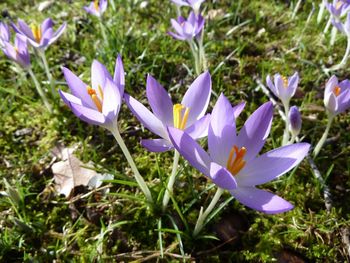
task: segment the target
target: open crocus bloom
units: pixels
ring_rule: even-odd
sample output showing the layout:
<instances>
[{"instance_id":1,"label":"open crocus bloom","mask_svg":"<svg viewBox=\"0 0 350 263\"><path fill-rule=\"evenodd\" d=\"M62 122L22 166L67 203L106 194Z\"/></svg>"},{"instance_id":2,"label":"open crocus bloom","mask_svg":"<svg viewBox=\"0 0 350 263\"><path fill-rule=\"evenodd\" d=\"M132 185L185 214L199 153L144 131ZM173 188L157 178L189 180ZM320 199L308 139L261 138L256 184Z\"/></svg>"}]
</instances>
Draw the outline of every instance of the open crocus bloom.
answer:
<instances>
[{"instance_id":1,"label":"open crocus bloom","mask_svg":"<svg viewBox=\"0 0 350 263\"><path fill-rule=\"evenodd\" d=\"M340 17L344 15L349 11L350 7L350 3L349 1L341 0L333 0L333 2L331 3L326 2L325 5L328 10L332 15L336 17Z\"/></svg>"},{"instance_id":2,"label":"open crocus bloom","mask_svg":"<svg viewBox=\"0 0 350 263\"><path fill-rule=\"evenodd\" d=\"M200 15L196 16L193 11L191 12L187 20L181 16L179 16L177 20L173 19L171 19L172 26L176 32L177 33L169 32L168 33L168 34L177 39L182 40L191 40L196 37L199 36L204 26L204 18Z\"/></svg>"},{"instance_id":3,"label":"open crocus bloom","mask_svg":"<svg viewBox=\"0 0 350 263\"><path fill-rule=\"evenodd\" d=\"M98 17L101 17L104 12L105 12L107 8L108 2L107 0L94 0L88 5L90 6L85 6L84 9L87 13L91 14Z\"/></svg>"},{"instance_id":4,"label":"open crocus bloom","mask_svg":"<svg viewBox=\"0 0 350 263\"><path fill-rule=\"evenodd\" d=\"M191 136L196 139L206 136L210 117L210 114L204 115L208 106L211 94L211 77L208 71L200 75L191 85L183 97L181 104L174 104L166 91L150 74L147 79L146 92L149 103L153 112L149 111L145 106L132 97L126 94L124 96L126 102L129 108L138 119L147 129L161 137L161 139L147 140L142 140L142 145L152 152L163 152L172 149L173 147L167 132L167 126L174 127L185 131Z\"/></svg>"},{"instance_id":5,"label":"open crocus bloom","mask_svg":"<svg viewBox=\"0 0 350 263\"><path fill-rule=\"evenodd\" d=\"M29 54L27 45L26 40L22 38L19 34L16 34L14 45L15 46L12 45L8 42L4 42L4 45L2 49L5 55L10 59L18 64L25 69L31 68L30 67L30 54Z\"/></svg>"},{"instance_id":6,"label":"open crocus bloom","mask_svg":"<svg viewBox=\"0 0 350 263\"><path fill-rule=\"evenodd\" d=\"M290 100L294 95L298 86L299 79L299 75L296 71L292 76L287 78L279 74L275 74L274 77L274 84L272 81L269 75L268 75L266 80L267 84L270 89L274 94L277 97L282 101L284 105L288 105Z\"/></svg>"},{"instance_id":7,"label":"open crocus bloom","mask_svg":"<svg viewBox=\"0 0 350 263\"><path fill-rule=\"evenodd\" d=\"M269 102L264 104L255 111L247 120L238 135L236 135L235 115L237 116L237 107L232 108L225 96L221 95L218 100L213 110L209 126L208 139L208 146L209 154L192 138L184 131L170 127L168 128L170 138L174 146L189 163L209 178L219 187L228 190L239 201L243 204L255 210L270 214L278 213L290 210L294 207L288 202L281 198L269 192L258 189L254 186L268 182L282 175L300 163L308 152L310 145L306 143L300 143L281 147L258 156L257 155L263 146L269 133L273 114L273 105Z\"/></svg>"},{"instance_id":8,"label":"open crocus bloom","mask_svg":"<svg viewBox=\"0 0 350 263\"><path fill-rule=\"evenodd\" d=\"M2 22L0 22L0 45L2 48L5 44L5 42L9 42L10 40L10 33L8 25Z\"/></svg>"},{"instance_id":9,"label":"open crocus bloom","mask_svg":"<svg viewBox=\"0 0 350 263\"><path fill-rule=\"evenodd\" d=\"M12 24L13 27L16 32L26 37L27 41L34 47L38 49L44 50L61 36L64 31L66 27L66 23L63 23L55 33L53 27L53 23L52 19L48 18L43 21L44 22L40 25L33 24L30 28L22 19L18 19L18 25Z\"/></svg>"},{"instance_id":10,"label":"open crocus bloom","mask_svg":"<svg viewBox=\"0 0 350 263\"><path fill-rule=\"evenodd\" d=\"M324 103L327 110L332 116L334 116L343 112L350 108L350 81L348 80L344 80L339 83L337 77L333 75L328 81L326 85L324 96Z\"/></svg>"},{"instance_id":11,"label":"open crocus bloom","mask_svg":"<svg viewBox=\"0 0 350 263\"><path fill-rule=\"evenodd\" d=\"M88 86L67 68L63 68L64 75L72 94L67 93L59 90L60 95L63 100L71 109L76 116L90 124L99 125L108 129L111 130L117 125L117 119L122 101L125 83L124 78L124 71L121 58L118 55L115 68L114 78L111 77L104 65L95 60L93 61L91 69L91 86Z\"/></svg>"}]
</instances>

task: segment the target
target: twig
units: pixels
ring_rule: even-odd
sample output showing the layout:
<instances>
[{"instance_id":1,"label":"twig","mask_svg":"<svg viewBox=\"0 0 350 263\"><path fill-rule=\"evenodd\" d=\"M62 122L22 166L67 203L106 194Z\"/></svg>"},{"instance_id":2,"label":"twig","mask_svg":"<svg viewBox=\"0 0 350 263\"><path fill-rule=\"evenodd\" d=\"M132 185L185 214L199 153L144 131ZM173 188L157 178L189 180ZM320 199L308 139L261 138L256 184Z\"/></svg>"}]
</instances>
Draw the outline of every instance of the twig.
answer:
<instances>
[{"instance_id":1,"label":"twig","mask_svg":"<svg viewBox=\"0 0 350 263\"><path fill-rule=\"evenodd\" d=\"M331 212L330 211L332 207L332 200L330 190L328 186L325 182L312 157L308 155L306 158L309 163L310 166L313 171L314 175L321 185L323 189L323 193L325 204L325 205L327 212ZM277 109L282 118L285 119L286 117L280 106L274 98L273 96L259 78L255 78L255 80L258 85L257 90L261 89L269 98L270 100Z\"/></svg>"}]
</instances>

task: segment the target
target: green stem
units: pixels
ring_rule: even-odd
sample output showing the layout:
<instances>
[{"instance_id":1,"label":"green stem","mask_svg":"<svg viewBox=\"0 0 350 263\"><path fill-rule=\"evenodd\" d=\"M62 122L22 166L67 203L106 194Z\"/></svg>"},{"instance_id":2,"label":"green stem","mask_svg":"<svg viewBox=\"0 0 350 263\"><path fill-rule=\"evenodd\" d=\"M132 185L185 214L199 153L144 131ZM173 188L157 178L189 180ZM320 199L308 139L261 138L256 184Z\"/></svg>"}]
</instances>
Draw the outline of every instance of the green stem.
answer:
<instances>
[{"instance_id":1,"label":"green stem","mask_svg":"<svg viewBox=\"0 0 350 263\"><path fill-rule=\"evenodd\" d=\"M323 146L328 136L329 131L334 118L333 114L328 116L328 121L327 126L321 138L314 149L313 154L314 158L316 158Z\"/></svg>"},{"instance_id":2,"label":"green stem","mask_svg":"<svg viewBox=\"0 0 350 263\"><path fill-rule=\"evenodd\" d=\"M289 111L289 102L287 103L283 103L285 112L285 128L283 136L282 145L283 146L287 144L289 140L289 117L288 119Z\"/></svg>"},{"instance_id":3,"label":"green stem","mask_svg":"<svg viewBox=\"0 0 350 263\"><path fill-rule=\"evenodd\" d=\"M208 69L206 55L205 56L205 51L203 43L204 33L204 27L201 32L200 38L198 40L199 46L199 50L200 64L203 70L206 71Z\"/></svg>"},{"instance_id":4,"label":"green stem","mask_svg":"<svg viewBox=\"0 0 350 263\"><path fill-rule=\"evenodd\" d=\"M196 49L198 48L196 47L194 42L192 41L194 40L189 40L188 42L190 46L195 63L195 70L197 77L200 73L200 65L198 53Z\"/></svg>"},{"instance_id":5,"label":"green stem","mask_svg":"<svg viewBox=\"0 0 350 263\"><path fill-rule=\"evenodd\" d=\"M29 74L31 77L35 85L37 91L44 103L44 104L50 113L52 113L52 107L50 103L49 103L45 94L40 85L33 72L31 68L28 69Z\"/></svg>"},{"instance_id":6,"label":"green stem","mask_svg":"<svg viewBox=\"0 0 350 263\"><path fill-rule=\"evenodd\" d=\"M51 92L54 99L56 95L55 88L55 83L52 77L46 57L45 52L44 50L39 50L38 53L42 60L47 77L51 88Z\"/></svg>"},{"instance_id":7,"label":"green stem","mask_svg":"<svg viewBox=\"0 0 350 263\"><path fill-rule=\"evenodd\" d=\"M201 208L199 216L197 220L193 234L194 237L197 236L204 226L205 220L207 217L209 215L216 205L224 191L225 190L219 187L218 187L216 192L211 202L203 214L203 207Z\"/></svg>"},{"instance_id":8,"label":"green stem","mask_svg":"<svg viewBox=\"0 0 350 263\"><path fill-rule=\"evenodd\" d=\"M179 152L176 149L174 155L172 171L170 176L169 179L163 200L163 211L165 211L167 207L170 197L173 193L173 185L174 185L177 173L178 164L180 156Z\"/></svg>"},{"instance_id":9,"label":"green stem","mask_svg":"<svg viewBox=\"0 0 350 263\"><path fill-rule=\"evenodd\" d=\"M118 128L114 129L110 129L113 135L118 143L132 170L135 178L142 191L146 197L147 201L151 204L153 204L153 201L151 193L146 183L140 174L129 151L124 142L119 132Z\"/></svg>"}]
</instances>

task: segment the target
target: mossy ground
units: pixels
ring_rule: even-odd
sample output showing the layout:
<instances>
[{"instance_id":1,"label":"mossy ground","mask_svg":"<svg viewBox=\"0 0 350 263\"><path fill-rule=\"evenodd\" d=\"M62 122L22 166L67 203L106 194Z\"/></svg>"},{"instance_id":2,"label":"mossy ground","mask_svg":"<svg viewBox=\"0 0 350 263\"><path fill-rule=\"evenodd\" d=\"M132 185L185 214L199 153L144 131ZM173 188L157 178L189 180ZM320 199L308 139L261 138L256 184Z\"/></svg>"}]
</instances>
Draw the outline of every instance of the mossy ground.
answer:
<instances>
[{"instance_id":1,"label":"mossy ground","mask_svg":"<svg viewBox=\"0 0 350 263\"><path fill-rule=\"evenodd\" d=\"M54 115L47 113L28 76L15 67L2 55L0 61L0 154L0 191L6 191L4 178L18 194L18 200L12 200L4 195L0 196L0 261L7 262L116 262L137 260L168 261L229 262L268 262L286 259L313 262L343 262L349 260L342 233L349 228L350 220L350 157L350 121L348 113L337 117L331 130L332 143L326 145L315 161L331 190L334 206L329 213L325 209L321 186L314 176L308 163L304 160L296 170L264 186L294 204L295 208L290 212L272 216L259 213L244 207L233 199L205 228L202 238L194 240L191 235L200 207L208 205L215 191L207 180L183 160L180 161L182 169L176 185L174 203L165 215L158 209L148 209L140 192L132 183L131 173L120 150L109 133L101 128L88 125L78 119L56 98ZM205 37L206 51L213 82L213 89L216 94L224 93L234 105L245 99L247 105L238 122L240 127L249 114L268 99L257 87L256 79L264 80L267 74L281 73L287 76L298 70L301 77L298 94L291 104L300 106L302 111L304 140L314 145L323 133L326 122L322 101L324 85L329 76L324 74L321 67L340 61L346 46L346 38L339 35L334 46L329 47L329 36L321 35L326 22L316 23L317 5L310 1L303 2L294 21L290 17L295 3L287 1L207 1L204 5L208 16ZM166 33L170 26L169 19L177 15L170 1L149 0L143 9L140 1L115 0L116 12L109 6L103 21L108 37L108 44L104 43L97 19L86 14L82 8L88 1L57 1L42 12L38 12L39 1L20 1L8 0L0 4L3 20L7 22L21 18L29 22L39 22L50 16L59 24L67 20L68 26L65 34L47 50L47 56L55 79L59 81L58 88L66 89L60 67L66 66L89 82L91 61L96 59L105 64L112 73L117 53L122 54L126 75L126 92L145 102L145 77L149 72L172 93L173 100L179 100L194 77L189 74L186 68L193 68L191 54L186 43L171 39ZM116 180L107 195L91 195L74 203L54 193L50 164L52 157L49 152L58 143L69 146L79 142L78 157L84 162L93 161L101 170L115 175ZM139 139L153 136L142 128L124 105L118 120L122 134L145 180L150 183L154 197L161 196L162 185L170 173L172 161L172 153L156 154L148 152L139 145ZM284 124L276 111L271 133L263 150L266 151L280 145ZM33 70L44 86L49 89L43 69L37 59L32 56ZM340 79L349 78L348 68L336 73ZM309 23L305 23L314 6L316 8ZM230 198L229 193L224 193L221 203ZM210 104L210 110L217 99L213 97ZM80 193L88 191L80 188Z\"/></svg>"}]
</instances>

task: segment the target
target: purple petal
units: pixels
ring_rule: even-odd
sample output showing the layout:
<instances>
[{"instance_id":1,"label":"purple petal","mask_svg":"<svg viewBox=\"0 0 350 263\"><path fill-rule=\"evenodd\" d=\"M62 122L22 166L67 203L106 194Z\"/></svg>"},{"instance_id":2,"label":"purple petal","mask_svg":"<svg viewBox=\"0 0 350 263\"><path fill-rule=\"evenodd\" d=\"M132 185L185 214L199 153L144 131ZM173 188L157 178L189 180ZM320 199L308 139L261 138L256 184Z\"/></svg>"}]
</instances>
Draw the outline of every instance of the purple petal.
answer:
<instances>
[{"instance_id":1,"label":"purple petal","mask_svg":"<svg viewBox=\"0 0 350 263\"><path fill-rule=\"evenodd\" d=\"M237 141L238 147L245 147L247 151L244 159L247 163L256 156L264 145L266 139L269 134L272 121L273 113L273 106L271 102L267 102L258 108L248 119L245 123L238 136Z\"/></svg>"},{"instance_id":2,"label":"purple petal","mask_svg":"<svg viewBox=\"0 0 350 263\"><path fill-rule=\"evenodd\" d=\"M118 115L121 105L121 96L118 88L112 80L107 78L106 83L104 87L104 93L103 97L104 97L103 101L102 110L103 115L112 122L113 122L117 119Z\"/></svg>"},{"instance_id":3,"label":"purple petal","mask_svg":"<svg viewBox=\"0 0 350 263\"><path fill-rule=\"evenodd\" d=\"M236 119L237 119L243 110L245 106L246 102L242 102L238 104L232 108L235 120Z\"/></svg>"},{"instance_id":4,"label":"purple petal","mask_svg":"<svg viewBox=\"0 0 350 263\"><path fill-rule=\"evenodd\" d=\"M192 138L197 139L205 137L208 135L208 130L210 119L210 114L207 114L193 124L189 127L185 129L185 132L191 136Z\"/></svg>"},{"instance_id":5,"label":"purple petal","mask_svg":"<svg viewBox=\"0 0 350 263\"><path fill-rule=\"evenodd\" d=\"M176 128L168 127L169 137L174 146L179 152L191 165L197 169L206 176L210 177L210 169L211 159L209 156L197 142L185 132Z\"/></svg>"},{"instance_id":6,"label":"purple petal","mask_svg":"<svg viewBox=\"0 0 350 263\"><path fill-rule=\"evenodd\" d=\"M148 129L152 132L158 135L163 138L167 139L168 137L167 131L166 131L165 127L161 121L153 114L142 104L138 101L129 95L125 93L124 96L125 101L129 108L140 122Z\"/></svg>"},{"instance_id":7,"label":"purple petal","mask_svg":"<svg viewBox=\"0 0 350 263\"><path fill-rule=\"evenodd\" d=\"M232 190L238 187L235 179L233 175L224 167L214 162L213 161L210 165L210 177L213 182L218 186L221 188L228 190Z\"/></svg>"},{"instance_id":8,"label":"purple petal","mask_svg":"<svg viewBox=\"0 0 350 263\"><path fill-rule=\"evenodd\" d=\"M297 89L299 81L299 77L298 72L295 72L290 78L289 76L288 82L288 86L287 90L289 91L290 95L290 97L293 97Z\"/></svg>"},{"instance_id":9,"label":"purple petal","mask_svg":"<svg viewBox=\"0 0 350 263\"><path fill-rule=\"evenodd\" d=\"M93 102L90 96L87 92L87 86L84 82L68 69L64 67L63 67L62 71L63 69L64 76L69 87L73 95L81 99L82 101L82 105L92 108L97 110L96 106Z\"/></svg>"},{"instance_id":10,"label":"purple petal","mask_svg":"<svg viewBox=\"0 0 350 263\"><path fill-rule=\"evenodd\" d=\"M341 93L337 98L338 104L337 114L339 114L347 110L350 106L350 87L345 88L345 87L341 89L345 89Z\"/></svg>"},{"instance_id":11,"label":"purple petal","mask_svg":"<svg viewBox=\"0 0 350 263\"><path fill-rule=\"evenodd\" d=\"M178 34L178 35L183 36L183 28L175 19L171 19L171 22L172 26Z\"/></svg>"},{"instance_id":12,"label":"purple petal","mask_svg":"<svg viewBox=\"0 0 350 263\"><path fill-rule=\"evenodd\" d=\"M310 145L306 143L299 143L281 147L268 152L254 159L247 163L245 167L235 176L240 186L253 186L263 184L272 180L286 173L299 164L304 158L308 153Z\"/></svg>"},{"instance_id":13,"label":"purple petal","mask_svg":"<svg viewBox=\"0 0 350 263\"><path fill-rule=\"evenodd\" d=\"M146 91L147 97L150 105L154 114L157 118L161 120L161 122L169 126L173 126L173 104L170 97L164 88L150 75L149 74L147 78Z\"/></svg>"},{"instance_id":14,"label":"purple petal","mask_svg":"<svg viewBox=\"0 0 350 263\"><path fill-rule=\"evenodd\" d=\"M184 96L181 104L185 106L190 108L189 116L187 122L187 127L192 125L195 121L204 116L208 106L211 94L211 88L212 84L211 81L211 77L208 70L197 77L195 81L191 85L187 91Z\"/></svg>"},{"instance_id":15,"label":"purple petal","mask_svg":"<svg viewBox=\"0 0 350 263\"><path fill-rule=\"evenodd\" d=\"M48 18L44 20L41 26L42 33L45 34L45 33L48 29L52 29L53 25L53 22L51 18Z\"/></svg>"},{"instance_id":16,"label":"purple petal","mask_svg":"<svg viewBox=\"0 0 350 263\"><path fill-rule=\"evenodd\" d=\"M123 96L124 92L125 82L125 74L122 60L120 55L118 54L115 65L113 80L117 85L120 91L121 96Z\"/></svg>"},{"instance_id":17,"label":"purple petal","mask_svg":"<svg viewBox=\"0 0 350 263\"><path fill-rule=\"evenodd\" d=\"M63 33L67 25L66 23L63 23L60 28L56 31L52 37L49 42L49 46L50 45L58 39Z\"/></svg>"},{"instance_id":18,"label":"purple petal","mask_svg":"<svg viewBox=\"0 0 350 263\"><path fill-rule=\"evenodd\" d=\"M237 199L237 200L248 207L253 209L259 211L263 212L267 214L273 214L285 212L291 210L293 207L293 205L278 196L266 191L254 188L255 187L239 187L229 192Z\"/></svg>"},{"instance_id":19,"label":"purple petal","mask_svg":"<svg viewBox=\"0 0 350 263\"><path fill-rule=\"evenodd\" d=\"M34 36L31 29L30 28L23 20L19 19L18 20L18 26L19 32L17 33L21 33L23 34L27 36L25 37L32 38L30 39L35 40ZM16 31L16 28L15 29Z\"/></svg>"},{"instance_id":20,"label":"purple petal","mask_svg":"<svg viewBox=\"0 0 350 263\"><path fill-rule=\"evenodd\" d=\"M111 79L111 77L106 68L103 64L96 60L93 60L93 62L91 66L91 84L93 89L97 91L97 94L99 94L98 89L99 91L99 85L102 90L104 88L106 81L107 78Z\"/></svg>"},{"instance_id":21,"label":"purple petal","mask_svg":"<svg viewBox=\"0 0 350 263\"><path fill-rule=\"evenodd\" d=\"M337 86L338 86L338 80L336 76L334 74L327 82L325 88L325 95L331 93L333 93L334 88Z\"/></svg>"},{"instance_id":22,"label":"purple petal","mask_svg":"<svg viewBox=\"0 0 350 263\"><path fill-rule=\"evenodd\" d=\"M273 93L276 97L278 97L278 93L274 84L271 79L270 75L269 74L266 79L267 86L269 87L269 88Z\"/></svg>"},{"instance_id":23,"label":"purple petal","mask_svg":"<svg viewBox=\"0 0 350 263\"><path fill-rule=\"evenodd\" d=\"M210 155L213 160L223 166L225 166L231 149L233 145L236 140L236 130L234 114L233 110L230 103L226 97L222 94L221 94L213 109L210 122L208 134L208 146Z\"/></svg>"},{"instance_id":24,"label":"purple petal","mask_svg":"<svg viewBox=\"0 0 350 263\"><path fill-rule=\"evenodd\" d=\"M147 149L152 152L165 152L169 150L173 149L173 148L172 144L168 141L164 139L146 139L148 140L143 139L142 141L141 139L141 145Z\"/></svg>"},{"instance_id":25,"label":"purple petal","mask_svg":"<svg viewBox=\"0 0 350 263\"><path fill-rule=\"evenodd\" d=\"M100 0L100 4L99 6L101 15L105 12L107 8L108 2L107 0Z\"/></svg>"},{"instance_id":26,"label":"purple petal","mask_svg":"<svg viewBox=\"0 0 350 263\"><path fill-rule=\"evenodd\" d=\"M176 39L183 41L187 39L186 38L177 34L176 34L172 32L168 32L166 33Z\"/></svg>"}]
</instances>

